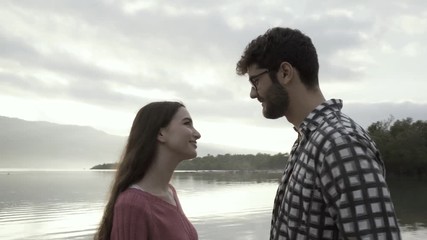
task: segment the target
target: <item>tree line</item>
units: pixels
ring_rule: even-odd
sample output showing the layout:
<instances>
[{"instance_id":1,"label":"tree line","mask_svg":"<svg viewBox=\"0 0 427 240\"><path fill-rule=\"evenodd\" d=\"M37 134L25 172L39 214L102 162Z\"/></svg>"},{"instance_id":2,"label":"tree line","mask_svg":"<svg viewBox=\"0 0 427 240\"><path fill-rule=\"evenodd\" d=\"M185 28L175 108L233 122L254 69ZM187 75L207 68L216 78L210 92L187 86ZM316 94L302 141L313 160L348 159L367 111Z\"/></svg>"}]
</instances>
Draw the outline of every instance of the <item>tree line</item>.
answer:
<instances>
[{"instance_id":1,"label":"tree line","mask_svg":"<svg viewBox=\"0 0 427 240\"><path fill-rule=\"evenodd\" d=\"M420 176L427 175L427 121L415 121L411 118L394 121L393 116L386 120L375 122L368 127L368 132L376 144L380 151L386 167L387 175L399 175ZM195 158L189 161L184 161L179 164L177 170L283 170L290 154L286 153L279 153L274 155L259 153L257 154L222 154L214 156L210 155ZM91 169L114 169L117 164L100 164Z\"/></svg>"},{"instance_id":2,"label":"tree line","mask_svg":"<svg viewBox=\"0 0 427 240\"><path fill-rule=\"evenodd\" d=\"M427 121L415 121L411 118L394 121L393 116L388 119L383 121L375 122L368 127L368 132L376 143L380 151L386 166L387 174L390 175L399 175L420 176L427 175Z\"/></svg>"},{"instance_id":3,"label":"tree line","mask_svg":"<svg viewBox=\"0 0 427 240\"><path fill-rule=\"evenodd\" d=\"M273 155L259 153L255 155L251 154L222 154L214 156L209 154L206 156L201 157L197 157L189 161L183 161L177 166L177 170L270 170L283 169L285 165L289 155L286 153L280 153ZM103 163L105 164L100 164L93 167L90 169L113 169L117 168L117 163Z\"/></svg>"},{"instance_id":4,"label":"tree line","mask_svg":"<svg viewBox=\"0 0 427 240\"><path fill-rule=\"evenodd\" d=\"M209 154L203 157L197 157L190 161L184 161L179 164L177 168L179 170L270 170L283 169L289 156L288 153L280 153L273 155L259 153L255 155L251 154L222 154L214 156Z\"/></svg>"}]
</instances>

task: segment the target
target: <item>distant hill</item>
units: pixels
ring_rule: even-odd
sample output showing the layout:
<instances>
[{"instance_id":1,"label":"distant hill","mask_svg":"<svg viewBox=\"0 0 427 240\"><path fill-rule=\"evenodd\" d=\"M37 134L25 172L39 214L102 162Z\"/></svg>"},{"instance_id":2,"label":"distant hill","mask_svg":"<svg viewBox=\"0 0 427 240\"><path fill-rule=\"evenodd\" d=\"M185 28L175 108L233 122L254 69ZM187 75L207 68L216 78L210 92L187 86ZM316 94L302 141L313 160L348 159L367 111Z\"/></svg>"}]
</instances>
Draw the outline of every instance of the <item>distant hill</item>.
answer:
<instances>
[{"instance_id":1,"label":"distant hill","mask_svg":"<svg viewBox=\"0 0 427 240\"><path fill-rule=\"evenodd\" d=\"M0 168L66 168L89 169L97 165L101 165L105 163L114 163L118 161L128 138L109 134L102 131L86 126L64 125L40 121L28 121L16 118L12 118L0 116ZM251 150L220 145L199 143L198 146L198 156L203 156L211 154L242 153L246 153Z\"/></svg>"},{"instance_id":2,"label":"distant hill","mask_svg":"<svg viewBox=\"0 0 427 240\"><path fill-rule=\"evenodd\" d=\"M177 166L177 170L234 170L236 171L241 170L245 171L262 170L269 170L267 171L276 170L282 171L289 157L288 153L283 154L279 153L274 155L268 154L263 154L259 153L255 155L253 154L222 154L214 156L209 154L206 156L201 157L197 157L189 161L183 161ZM104 164L100 164L93 167L90 169L115 169L119 166L115 163Z\"/></svg>"},{"instance_id":3,"label":"distant hill","mask_svg":"<svg viewBox=\"0 0 427 240\"><path fill-rule=\"evenodd\" d=\"M116 136L88 127L69 125L63 125L46 122L34 122L0 116L0 168L89 168L97 164L108 162L116 162L119 158L126 141L125 137Z\"/></svg>"}]
</instances>

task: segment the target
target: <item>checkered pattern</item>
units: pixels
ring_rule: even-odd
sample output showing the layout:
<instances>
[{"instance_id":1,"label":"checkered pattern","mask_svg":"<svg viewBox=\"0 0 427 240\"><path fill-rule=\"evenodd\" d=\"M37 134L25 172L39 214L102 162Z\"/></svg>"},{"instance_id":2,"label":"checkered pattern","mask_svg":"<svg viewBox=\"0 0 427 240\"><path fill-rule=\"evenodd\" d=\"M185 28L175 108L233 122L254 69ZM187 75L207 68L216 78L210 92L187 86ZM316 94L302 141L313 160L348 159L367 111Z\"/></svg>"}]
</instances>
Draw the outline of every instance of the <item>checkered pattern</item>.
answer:
<instances>
[{"instance_id":1,"label":"checkered pattern","mask_svg":"<svg viewBox=\"0 0 427 240\"><path fill-rule=\"evenodd\" d=\"M390 240L401 239L400 233L389 191L385 179L385 172L383 162L375 145L366 132L351 119L341 112L342 104L341 100L332 99L320 105L308 116L297 130L299 137L293 147L278 189L274 204L270 240L287 239L291 240L328 239L345 239Z\"/></svg>"}]
</instances>

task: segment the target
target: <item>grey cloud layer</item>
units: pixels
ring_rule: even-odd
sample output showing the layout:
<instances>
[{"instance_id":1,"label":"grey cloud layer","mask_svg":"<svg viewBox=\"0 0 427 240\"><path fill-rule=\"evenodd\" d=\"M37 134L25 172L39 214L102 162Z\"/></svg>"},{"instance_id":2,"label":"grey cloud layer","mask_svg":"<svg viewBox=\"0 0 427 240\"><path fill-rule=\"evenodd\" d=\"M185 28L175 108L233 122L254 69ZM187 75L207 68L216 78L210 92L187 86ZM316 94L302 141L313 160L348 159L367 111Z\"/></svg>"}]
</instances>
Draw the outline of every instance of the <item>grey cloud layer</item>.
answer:
<instances>
[{"instance_id":1,"label":"grey cloud layer","mask_svg":"<svg viewBox=\"0 0 427 240\"><path fill-rule=\"evenodd\" d=\"M18 74L13 71L3 71L0 75L0 89L4 92L19 93L23 96L30 95L50 96L56 98L74 99L96 105L120 108L133 108L151 100L145 96L132 96L115 91L117 86L147 89L168 90L186 101L194 101L195 109L208 119L223 116L245 119L250 119L260 111L249 111L254 107L235 94L243 84L227 85L235 79L234 72L235 64L247 43L270 27L278 25L300 28L311 36L319 52L322 81L359 81L371 67L370 63L349 61L344 63L337 61L338 55L354 49L374 47L379 48L382 36L396 30L391 20L401 14L411 14L425 19L425 0L410 5L394 1L369 2L350 5L337 1L312 2L304 6L296 1L289 1L287 5L281 1L252 1L238 4L234 1L152 1L154 6L131 13L125 11L127 1L55 1L30 0L26 1L7 1L0 13L8 11L23 17L12 18L19 24L17 30L4 19L0 25L0 61L20 65L26 74ZM129 62L135 71L130 73L117 71L65 49L73 41L80 45L87 41L89 48L97 48L93 55L100 51L118 61ZM196 69L213 70L216 83L208 88L194 87L183 73L190 74ZM46 85L42 75L30 74L31 69L49 72L69 83L64 85ZM69 42L63 43L50 40L45 37L56 32ZM32 19L39 23L38 34L19 30L32 27ZM43 52L40 48L44 41L49 41L51 48ZM392 46L398 46L392 40L388 40ZM408 41L412 40L411 36L405 36ZM388 10L377 11L384 8Z\"/></svg>"}]
</instances>

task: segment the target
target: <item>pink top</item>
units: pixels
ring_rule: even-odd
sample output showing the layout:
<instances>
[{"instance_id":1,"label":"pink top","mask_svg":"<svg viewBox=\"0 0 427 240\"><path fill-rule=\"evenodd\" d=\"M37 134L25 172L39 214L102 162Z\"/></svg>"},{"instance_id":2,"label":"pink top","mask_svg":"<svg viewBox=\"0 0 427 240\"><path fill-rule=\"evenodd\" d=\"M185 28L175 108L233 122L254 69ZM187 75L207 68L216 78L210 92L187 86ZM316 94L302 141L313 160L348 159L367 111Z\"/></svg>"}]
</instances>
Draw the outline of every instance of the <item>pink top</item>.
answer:
<instances>
[{"instance_id":1,"label":"pink top","mask_svg":"<svg viewBox=\"0 0 427 240\"><path fill-rule=\"evenodd\" d=\"M175 189L170 184L177 207L156 196L142 190L131 187L120 194L116 202L114 210L113 225L110 240L197 240L198 236L194 226L189 222L182 209Z\"/></svg>"}]
</instances>

